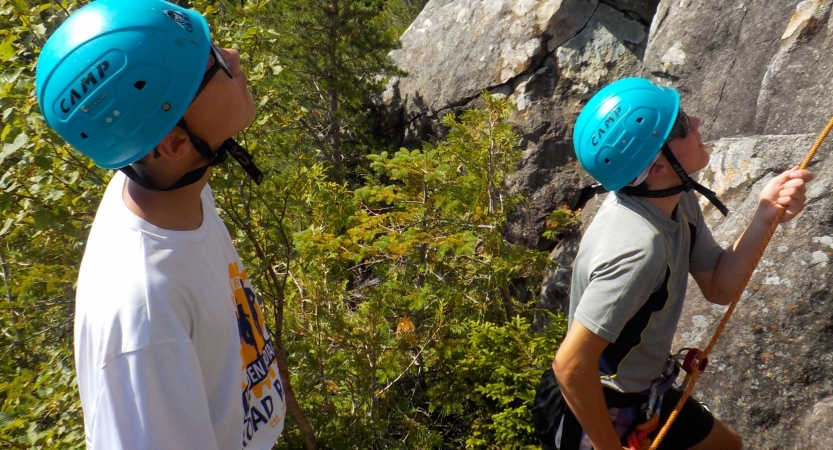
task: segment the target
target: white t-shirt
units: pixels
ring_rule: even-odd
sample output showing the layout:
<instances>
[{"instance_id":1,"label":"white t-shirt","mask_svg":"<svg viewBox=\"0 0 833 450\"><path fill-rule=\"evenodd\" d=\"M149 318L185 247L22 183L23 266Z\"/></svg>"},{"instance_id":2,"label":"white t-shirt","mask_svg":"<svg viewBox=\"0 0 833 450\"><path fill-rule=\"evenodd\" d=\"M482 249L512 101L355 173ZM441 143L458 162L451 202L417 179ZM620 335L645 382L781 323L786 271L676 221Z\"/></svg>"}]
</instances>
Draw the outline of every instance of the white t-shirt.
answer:
<instances>
[{"instance_id":1,"label":"white t-shirt","mask_svg":"<svg viewBox=\"0 0 833 450\"><path fill-rule=\"evenodd\" d=\"M270 449L284 428L285 408L283 385L276 365L275 353L253 290L223 222L219 217L208 185L201 193L203 220L198 230L174 231L157 228L128 211L121 196L126 177L118 171L110 182L96 216L81 265L77 291L75 323L75 357L85 425L87 448L99 450L138 449Z\"/></svg>"}]
</instances>

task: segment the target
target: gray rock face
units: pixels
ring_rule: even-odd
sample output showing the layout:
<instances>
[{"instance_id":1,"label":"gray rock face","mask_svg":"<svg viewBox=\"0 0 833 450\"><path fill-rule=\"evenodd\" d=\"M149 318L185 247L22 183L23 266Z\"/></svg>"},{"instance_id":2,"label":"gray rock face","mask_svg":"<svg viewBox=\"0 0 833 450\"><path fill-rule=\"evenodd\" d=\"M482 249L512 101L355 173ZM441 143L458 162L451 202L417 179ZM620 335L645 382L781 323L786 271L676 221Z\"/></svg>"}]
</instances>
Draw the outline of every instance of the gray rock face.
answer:
<instances>
[{"instance_id":1,"label":"gray rock face","mask_svg":"<svg viewBox=\"0 0 833 450\"><path fill-rule=\"evenodd\" d=\"M815 405L808 411L804 412L804 416L801 425L797 429L798 433L797 444L795 448L818 450L824 449L830 447L830 429L833 428L833 398L826 398Z\"/></svg>"},{"instance_id":2,"label":"gray rock face","mask_svg":"<svg viewBox=\"0 0 833 450\"><path fill-rule=\"evenodd\" d=\"M419 77L410 76L400 80L399 89L407 101L428 111L436 111L466 102L479 94L481 90L504 84L538 64L547 54L547 47L557 47L581 30L596 8L596 2L576 0L498 0L476 1L431 0L402 37L402 49L393 52L392 57L402 68L411 73L418 69ZM411 49L423 49L417 53Z\"/></svg>"},{"instance_id":3,"label":"gray rock face","mask_svg":"<svg viewBox=\"0 0 833 450\"><path fill-rule=\"evenodd\" d=\"M706 118L704 139L714 140L730 136L756 134L789 134L799 132L817 132L824 124L833 92L820 82L833 69L827 27L831 2L822 0L796 1L716 1L690 0L681 2L663 2L658 10L645 60L645 73L659 74L668 79L680 81L670 83L680 88L686 107Z\"/></svg>"},{"instance_id":4,"label":"gray rock face","mask_svg":"<svg viewBox=\"0 0 833 450\"><path fill-rule=\"evenodd\" d=\"M636 0L608 0L604 2L616 9L626 13L632 17L641 21L649 23L651 22L656 11L658 2L654 1Z\"/></svg>"},{"instance_id":5,"label":"gray rock face","mask_svg":"<svg viewBox=\"0 0 833 450\"><path fill-rule=\"evenodd\" d=\"M778 227L711 358L709 369L701 378L695 395L709 406L720 419L740 432L748 449L829 448L833 438L833 429L815 426L814 443L823 436L826 446L794 446L807 419L818 425L818 419L804 417L820 400L833 395L833 297L830 293L831 282L830 259L833 248L833 204L829 195L833 174L828 143L828 154L819 154L812 168L817 176L807 191L807 208L795 219ZM816 137L815 133L727 138L715 142L712 160L701 176L701 183L711 185L733 212L725 219L712 206L701 203L716 240L728 247L744 228L757 205L757 194L769 179L802 159ZM706 348L726 308L706 303L692 279L676 342L677 347Z\"/></svg>"},{"instance_id":6,"label":"gray rock face","mask_svg":"<svg viewBox=\"0 0 833 450\"><path fill-rule=\"evenodd\" d=\"M444 136L437 120L444 114L458 111L474 102L483 89L497 95L510 96L519 106L510 119L522 136L525 150L523 164L509 182L510 191L527 193L528 205L515 212L507 234L510 240L535 248L551 249L555 243L541 238L546 218L553 209L564 204L574 207L580 200L581 189L593 183L576 163L571 142L571 127L583 103L601 86L619 78L638 74L642 67L641 58L647 45L648 22L637 19L656 9L657 0L633 0L601 2L594 0L503 0L471 1L431 0L402 37L402 48L390 54L395 62L410 75L391 82L382 100L389 110L384 129L399 130L403 146L418 147L422 142Z\"/></svg>"},{"instance_id":7,"label":"gray rock face","mask_svg":"<svg viewBox=\"0 0 833 450\"><path fill-rule=\"evenodd\" d=\"M659 74L666 83L681 90L685 110L704 119L703 136L713 148L711 164L702 174L700 182L713 188L733 211L725 220L713 207L703 202L704 212L718 242L729 246L744 228L757 204L757 195L770 177L800 162L833 113L833 99L823 80L831 73L829 20L830 1L776 2L761 1L729 2L687 1L660 4L645 58L645 75ZM829 196L833 173L829 143L823 145L811 167L817 177L808 190L807 208L798 218L779 227L755 271L739 305L711 357L711 365L698 386L696 396L711 406L719 418L740 432L748 449L833 448L833 431L819 415L831 403L827 400L833 393L833 297L829 291L833 278L828 261L833 252L833 202ZM707 304L692 281L677 340L679 347L706 347L725 309Z\"/></svg>"},{"instance_id":8,"label":"gray rock face","mask_svg":"<svg viewBox=\"0 0 833 450\"><path fill-rule=\"evenodd\" d=\"M518 106L510 118L523 139L524 157L508 187L527 196L528 203L513 214L507 232L507 239L551 252L555 264L541 291L541 303L552 309L563 309L569 292L570 267L581 233L550 241L541 238L545 218L557 207L581 208L586 227L601 200L588 189L593 182L576 163L572 146L572 126L583 104L602 86L621 77L640 75L679 90L685 111L704 120L701 132L712 153L711 165L700 174L700 182L716 191L732 212L726 219L704 200L703 211L719 243L729 246L744 229L758 201L759 191L772 176L799 163L833 113L833 89L828 88L833 68L833 31L830 25L831 0L664 0L660 1L616 0L432 0L403 37L403 47L392 56L409 75L392 83L384 99L390 111L389 125L400 131L403 143L412 147L444 135L437 118L475 103L481 89L513 98ZM810 166L817 177L808 188L806 209L797 219L779 226L715 351L694 395L711 406L717 417L741 433L747 449L833 449L833 304L833 201L829 192L833 183L833 136L821 148ZM725 308L707 304L692 281L675 346L705 348Z\"/></svg>"}]
</instances>

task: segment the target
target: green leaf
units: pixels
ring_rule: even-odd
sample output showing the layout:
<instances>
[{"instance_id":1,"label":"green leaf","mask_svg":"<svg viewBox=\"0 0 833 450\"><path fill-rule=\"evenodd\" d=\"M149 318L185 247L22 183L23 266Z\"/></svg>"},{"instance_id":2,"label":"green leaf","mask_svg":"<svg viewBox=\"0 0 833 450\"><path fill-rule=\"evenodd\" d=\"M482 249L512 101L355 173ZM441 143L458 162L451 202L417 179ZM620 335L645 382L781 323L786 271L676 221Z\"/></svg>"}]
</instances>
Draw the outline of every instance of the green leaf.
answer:
<instances>
[{"instance_id":1,"label":"green leaf","mask_svg":"<svg viewBox=\"0 0 833 450\"><path fill-rule=\"evenodd\" d=\"M9 156L27 144L29 140L28 136L24 132L17 135L12 143L5 143L1 152L0 150L0 164Z\"/></svg>"},{"instance_id":2,"label":"green leaf","mask_svg":"<svg viewBox=\"0 0 833 450\"><path fill-rule=\"evenodd\" d=\"M34 163L42 169L47 170L51 170L52 166L52 159L46 157L42 155L36 155L34 158Z\"/></svg>"},{"instance_id":3,"label":"green leaf","mask_svg":"<svg viewBox=\"0 0 833 450\"><path fill-rule=\"evenodd\" d=\"M5 62L11 61L12 57L16 55L16 49L13 44L17 37L13 35L8 35L0 44L0 61Z\"/></svg>"},{"instance_id":4,"label":"green leaf","mask_svg":"<svg viewBox=\"0 0 833 450\"><path fill-rule=\"evenodd\" d=\"M46 34L46 27L41 23L36 23L31 26L33 32L40 38L44 38Z\"/></svg>"},{"instance_id":5,"label":"green leaf","mask_svg":"<svg viewBox=\"0 0 833 450\"><path fill-rule=\"evenodd\" d=\"M32 212L32 216L34 223L35 227L40 230L48 229L52 224L53 215L46 209L42 207L39 207Z\"/></svg>"},{"instance_id":6,"label":"green leaf","mask_svg":"<svg viewBox=\"0 0 833 450\"><path fill-rule=\"evenodd\" d=\"M6 219L4 226L0 232L0 236L2 236L6 234L6 233L14 222L13 218L10 217Z\"/></svg>"},{"instance_id":7,"label":"green leaf","mask_svg":"<svg viewBox=\"0 0 833 450\"><path fill-rule=\"evenodd\" d=\"M3 72L0 76L0 84L13 83L17 80L23 71L26 70L26 67L20 67L16 69L10 69Z\"/></svg>"}]
</instances>

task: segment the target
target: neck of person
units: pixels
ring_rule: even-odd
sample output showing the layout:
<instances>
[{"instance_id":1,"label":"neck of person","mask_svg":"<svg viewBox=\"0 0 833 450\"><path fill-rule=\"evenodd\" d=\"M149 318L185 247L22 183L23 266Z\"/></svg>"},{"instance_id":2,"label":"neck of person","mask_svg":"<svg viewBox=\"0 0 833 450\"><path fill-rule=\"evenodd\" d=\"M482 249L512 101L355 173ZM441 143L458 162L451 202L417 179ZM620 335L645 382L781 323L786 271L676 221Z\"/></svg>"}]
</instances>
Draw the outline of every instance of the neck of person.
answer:
<instances>
[{"instance_id":1,"label":"neck of person","mask_svg":"<svg viewBox=\"0 0 833 450\"><path fill-rule=\"evenodd\" d=\"M671 218L679 203L682 194L677 194L669 197L655 198L646 197L645 200L646 200L653 205L669 218Z\"/></svg>"},{"instance_id":2,"label":"neck of person","mask_svg":"<svg viewBox=\"0 0 833 450\"><path fill-rule=\"evenodd\" d=\"M210 167L200 180L190 185L171 191L155 191L147 189L126 178L122 194L123 200L128 209L142 219L157 227L168 230L181 231L197 230L201 225L203 220L203 211L201 197L201 193L208 181L212 171ZM157 181L158 185L172 185L178 178L161 182Z\"/></svg>"},{"instance_id":3,"label":"neck of person","mask_svg":"<svg viewBox=\"0 0 833 450\"><path fill-rule=\"evenodd\" d=\"M671 167L664 156L661 156L657 162L652 167L645 181L646 189L658 191L673 188L679 186L683 183L681 179ZM682 192L668 197L645 197L646 200L660 210L667 217L672 218L682 196Z\"/></svg>"}]
</instances>

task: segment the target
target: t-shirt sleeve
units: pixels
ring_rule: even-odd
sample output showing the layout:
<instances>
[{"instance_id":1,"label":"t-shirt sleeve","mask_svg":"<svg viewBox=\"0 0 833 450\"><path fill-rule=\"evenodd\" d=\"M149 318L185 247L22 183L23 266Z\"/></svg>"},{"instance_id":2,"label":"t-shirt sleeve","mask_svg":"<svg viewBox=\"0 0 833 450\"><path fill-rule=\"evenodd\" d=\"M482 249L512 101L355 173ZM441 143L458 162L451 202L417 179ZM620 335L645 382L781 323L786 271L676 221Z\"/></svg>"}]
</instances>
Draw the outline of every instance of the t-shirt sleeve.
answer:
<instances>
[{"instance_id":1,"label":"t-shirt sleeve","mask_svg":"<svg viewBox=\"0 0 833 450\"><path fill-rule=\"evenodd\" d=\"M592 332L609 342L615 342L625 325L645 303L651 294L660 284L665 273L665 253L655 240L636 239L612 239L600 246L601 251L591 258L589 282L583 293L575 314L575 319Z\"/></svg>"},{"instance_id":2,"label":"t-shirt sleeve","mask_svg":"<svg viewBox=\"0 0 833 450\"><path fill-rule=\"evenodd\" d=\"M195 350L191 344L177 342L154 345L137 351L124 354L106 364L102 371L102 388L98 395L96 412L89 431L93 450L169 449L217 449L217 443L215 438L202 379Z\"/></svg>"}]
</instances>

